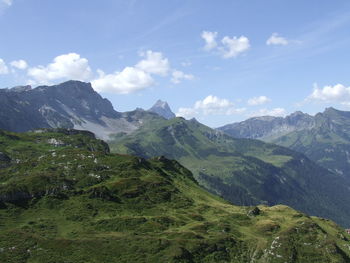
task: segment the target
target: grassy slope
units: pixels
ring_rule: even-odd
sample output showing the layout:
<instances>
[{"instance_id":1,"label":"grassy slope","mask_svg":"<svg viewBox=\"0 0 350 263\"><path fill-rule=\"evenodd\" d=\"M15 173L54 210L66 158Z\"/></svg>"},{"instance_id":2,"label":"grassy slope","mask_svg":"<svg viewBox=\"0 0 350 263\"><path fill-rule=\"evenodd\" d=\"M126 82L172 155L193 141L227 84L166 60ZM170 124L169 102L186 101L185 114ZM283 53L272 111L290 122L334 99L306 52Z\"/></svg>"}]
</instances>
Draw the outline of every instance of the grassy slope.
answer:
<instances>
[{"instance_id":1,"label":"grassy slope","mask_svg":"<svg viewBox=\"0 0 350 263\"><path fill-rule=\"evenodd\" d=\"M3 157L0 162L0 252L0 262L70 262L75 263L100 262L284 262L349 262L349 236L340 228L330 221L310 217L284 206L266 207L260 205L260 214L251 212L252 208L234 206L206 192L197 185L190 172L175 161L159 158L149 160L123 155L109 154L107 146L103 142L93 139L89 133L58 131L53 132L18 134L0 132L0 151ZM55 139L55 146L51 139Z\"/></svg>"},{"instance_id":2,"label":"grassy slope","mask_svg":"<svg viewBox=\"0 0 350 263\"><path fill-rule=\"evenodd\" d=\"M250 205L263 203L271 205L278 204L286 204L305 212L315 215L330 218L345 226L349 225L350 219L350 197L346 182L340 178L317 166L303 155L275 145L247 139L234 139L221 133L211 129L195 121L187 121L180 118L170 120L154 122L144 126L139 130L125 137L120 137L109 143L113 152L133 154L145 157L161 155L177 160L192 171L197 181L209 190L236 204L243 205Z\"/></svg>"}]
</instances>

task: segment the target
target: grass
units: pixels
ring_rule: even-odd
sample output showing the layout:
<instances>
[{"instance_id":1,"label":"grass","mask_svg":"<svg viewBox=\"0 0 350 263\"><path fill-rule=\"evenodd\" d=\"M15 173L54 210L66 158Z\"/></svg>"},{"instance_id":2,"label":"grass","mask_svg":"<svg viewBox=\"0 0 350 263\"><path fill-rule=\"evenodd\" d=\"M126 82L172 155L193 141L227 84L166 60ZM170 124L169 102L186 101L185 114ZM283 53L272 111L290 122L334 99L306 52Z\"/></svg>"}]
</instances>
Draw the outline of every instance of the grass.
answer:
<instances>
[{"instance_id":1,"label":"grass","mask_svg":"<svg viewBox=\"0 0 350 263\"><path fill-rule=\"evenodd\" d=\"M291 262L349 262L350 255L346 246L348 235L333 222L307 216L286 206L259 206L259 208L235 206L217 196L207 192L197 184L191 172L177 162L160 157L147 160L127 155L110 154L104 143L82 133L68 134L63 130L60 131L22 134L2 133L0 137L1 151L6 153L11 160L5 167L0 169L0 201L0 262L46 262L100 262L283 262L287 259ZM65 142L60 146L55 146L46 142L49 137Z\"/></svg>"},{"instance_id":2,"label":"grass","mask_svg":"<svg viewBox=\"0 0 350 263\"><path fill-rule=\"evenodd\" d=\"M201 124L195 121L187 121L181 118L176 118L169 120L158 120L145 125L133 133L108 142L113 152L136 155L145 158L162 155L168 158L177 160L191 171L198 182L209 191L216 194L237 205L253 205L264 204L273 205L282 203L307 213L332 219L345 227L349 227L350 213L350 197L348 193L349 182L319 166L303 155L283 147L261 141L246 139L235 139Z\"/></svg>"}]
</instances>

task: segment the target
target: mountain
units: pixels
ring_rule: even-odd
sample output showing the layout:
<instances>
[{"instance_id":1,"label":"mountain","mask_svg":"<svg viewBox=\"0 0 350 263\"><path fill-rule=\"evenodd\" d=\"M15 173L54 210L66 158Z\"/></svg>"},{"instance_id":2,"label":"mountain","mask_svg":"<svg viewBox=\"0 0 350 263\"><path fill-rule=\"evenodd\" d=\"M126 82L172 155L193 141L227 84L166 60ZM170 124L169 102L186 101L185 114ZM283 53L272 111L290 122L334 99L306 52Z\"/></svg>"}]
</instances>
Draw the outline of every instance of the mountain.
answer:
<instances>
[{"instance_id":1,"label":"mountain","mask_svg":"<svg viewBox=\"0 0 350 263\"><path fill-rule=\"evenodd\" d=\"M159 100L147 111L155 113L165 118L166 119L171 119L176 117L174 113L171 110L167 102L160 100Z\"/></svg>"},{"instance_id":2,"label":"mountain","mask_svg":"<svg viewBox=\"0 0 350 263\"><path fill-rule=\"evenodd\" d=\"M88 130L95 133L98 137L107 140L111 134L122 132L128 133L135 130L148 120L154 118L159 118L156 114L139 109L131 112L121 113L114 110L112 105L108 100L101 97L98 93L93 90L90 83L86 83L78 81L69 81L58 85L50 86L40 86L33 89L29 86L17 87L10 89L0 89L0 129L18 132L28 131L39 128L72 128L82 130Z\"/></svg>"},{"instance_id":3,"label":"mountain","mask_svg":"<svg viewBox=\"0 0 350 263\"><path fill-rule=\"evenodd\" d=\"M44 262L100 263L129 262L186 262L190 263L213 262L286 262L299 263L350 262L349 236L345 231L329 220L308 216L285 206L238 207L230 204L200 188L195 182L191 173L177 162L160 157L147 160L137 157L109 153L108 146L102 141L95 139L91 132L59 129L44 130L20 134L0 131L0 261L9 263Z\"/></svg>"},{"instance_id":4,"label":"mountain","mask_svg":"<svg viewBox=\"0 0 350 263\"><path fill-rule=\"evenodd\" d=\"M282 117L276 117L268 116L256 117L240 122L226 125L218 128L218 130L222 131L236 138L248 138L265 140L267 141L276 138L294 131L307 130L312 129L315 125L315 121L313 117L307 114L298 111L284 118Z\"/></svg>"},{"instance_id":5,"label":"mountain","mask_svg":"<svg viewBox=\"0 0 350 263\"><path fill-rule=\"evenodd\" d=\"M235 204L242 205L250 205L265 204L270 205L285 204L309 214L329 218L344 226L348 226L350 221L350 185L344 178L340 177L317 165L302 154L293 151L286 148L256 140L246 139L235 139L221 132L210 128L201 124L195 120L187 121L181 118L177 118L169 120L158 120L143 126L131 134L123 136L109 142L112 152L131 154L146 158L163 155L167 158L175 159L192 171L197 181L208 190Z\"/></svg>"},{"instance_id":6,"label":"mountain","mask_svg":"<svg viewBox=\"0 0 350 263\"><path fill-rule=\"evenodd\" d=\"M252 118L242 122L224 126L218 129L232 136L244 138L254 138L261 139L268 142L272 142L305 154L306 156L320 165L350 180L350 112L337 110L331 107L322 112L312 116L298 112L284 118L270 117L264 117Z\"/></svg>"},{"instance_id":7,"label":"mountain","mask_svg":"<svg viewBox=\"0 0 350 263\"><path fill-rule=\"evenodd\" d=\"M316 114L314 118L315 126L311 129L306 129L292 132L274 139L273 142L290 148L305 154L311 159L315 161L320 165L350 180L350 112L337 110L333 108L328 108L322 113Z\"/></svg>"}]
</instances>

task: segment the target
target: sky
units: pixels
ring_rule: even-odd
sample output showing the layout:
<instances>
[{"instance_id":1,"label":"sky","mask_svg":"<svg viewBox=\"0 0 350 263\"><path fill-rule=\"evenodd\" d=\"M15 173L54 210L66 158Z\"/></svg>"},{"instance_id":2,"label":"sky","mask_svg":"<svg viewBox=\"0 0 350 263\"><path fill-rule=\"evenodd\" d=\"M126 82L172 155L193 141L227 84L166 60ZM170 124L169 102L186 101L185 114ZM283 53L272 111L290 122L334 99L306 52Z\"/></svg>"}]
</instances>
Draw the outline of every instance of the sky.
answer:
<instances>
[{"instance_id":1,"label":"sky","mask_svg":"<svg viewBox=\"0 0 350 263\"><path fill-rule=\"evenodd\" d=\"M206 125L213 127L244 120L250 117L267 115L284 116L298 110L311 114L319 112L330 106L344 110L350 110L350 2L346 0L224 0L217 1L209 0L83 0L0 0L0 88L29 84L33 86L52 85L71 79L91 82L94 89L104 97L109 99L117 111L129 111L138 108L148 109L159 99L166 100L175 113L188 119L194 117Z\"/></svg>"}]
</instances>

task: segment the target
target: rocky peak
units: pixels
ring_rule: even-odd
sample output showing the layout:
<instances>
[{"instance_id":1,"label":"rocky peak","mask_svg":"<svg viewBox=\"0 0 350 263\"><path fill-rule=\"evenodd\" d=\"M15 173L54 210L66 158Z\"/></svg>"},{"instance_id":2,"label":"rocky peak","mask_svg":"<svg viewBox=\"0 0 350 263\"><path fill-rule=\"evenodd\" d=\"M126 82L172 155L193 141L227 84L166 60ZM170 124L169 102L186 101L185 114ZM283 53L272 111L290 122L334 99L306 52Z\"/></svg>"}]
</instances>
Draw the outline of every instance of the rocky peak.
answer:
<instances>
[{"instance_id":1,"label":"rocky peak","mask_svg":"<svg viewBox=\"0 0 350 263\"><path fill-rule=\"evenodd\" d=\"M217 129L225 132L230 135L234 137L243 138L248 138L261 139L263 140L271 138L278 137L293 131L306 129L310 129L315 126L315 119L311 116L300 111L297 111L285 117L264 116L260 117L254 117L242 122L230 124L224 126Z\"/></svg>"},{"instance_id":2,"label":"rocky peak","mask_svg":"<svg viewBox=\"0 0 350 263\"><path fill-rule=\"evenodd\" d=\"M349 116L350 118L350 112L346 111L344 111L338 110L332 107L329 107L325 109L323 113L321 113L322 116L330 118L338 117L342 117L343 116L348 118Z\"/></svg>"},{"instance_id":3,"label":"rocky peak","mask_svg":"<svg viewBox=\"0 0 350 263\"><path fill-rule=\"evenodd\" d=\"M42 128L67 128L81 130L87 130L93 133L100 139L108 140L112 134L116 134L121 132L130 133L145 123L145 120L151 118L160 118L157 114L146 111L140 109L130 112L123 113L115 111L110 101L100 96L93 88L91 84L79 81L71 80L63 83L51 86L41 86L34 88L27 86L16 87L12 89L0 89L0 129L18 132L22 132Z\"/></svg>"},{"instance_id":4,"label":"rocky peak","mask_svg":"<svg viewBox=\"0 0 350 263\"><path fill-rule=\"evenodd\" d=\"M290 117L305 116L309 116L309 115L304 113L301 111L297 111L289 115Z\"/></svg>"},{"instance_id":5,"label":"rocky peak","mask_svg":"<svg viewBox=\"0 0 350 263\"><path fill-rule=\"evenodd\" d=\"M82 116L93 120L102 116L113 117L118 117L118 113L114 109L110 101L101 97L92 87L90 83L87 83L79 81L75 81L71 80L57 85L49 86L41 86L34 89L34 91L37 93L41 92L42 96L46 97L46 101L50 103L50 108L55 104L55 108L59 106L66 111L74 112L73 113L78 116Z\"/></svg>"},{"instance_id":6,"label":"rocky peak","mask_svg":"<svg viewBox=\"0 0 350 263\"><path fill-rule=\"evenodd\" d=\"M166 101L158 100L157 101L154 105L153 107L159 107L164 109L168 107L169 107L167 102Z\"/></svg>"},{"instance_id":7,"label":"rocky peak","mask_svg":"<svg viewBox=\"0 0 350 263\"><path fill-rule=\"evenodd\" d=\"M175 115L170 108L167 102L165 101L159 100L147 111L153 112L167 119L171 119L176 117Z\"/></svg>"},{"instance_id":8,"label":"rocky peak","mask_svg":"<svg viewBox=\"0 0 350 263\"><path fill-rule=\"evenodd\" d=\"M324 113L338 112L339 111L332 107L327 107L326 109L325 107Z\"/></svg>"},{"instance_id":9,"label":"rocky peak","mask_svg":"<svg viewBox=\"0 0 350 263\"><path fill-rule=\"evenodd\" d=\"M29 85L25 85L27 86L16 86L10 89L10 91L17 92L22 92L31 90L33 88Z\"/></svg>"}]
</instances>

